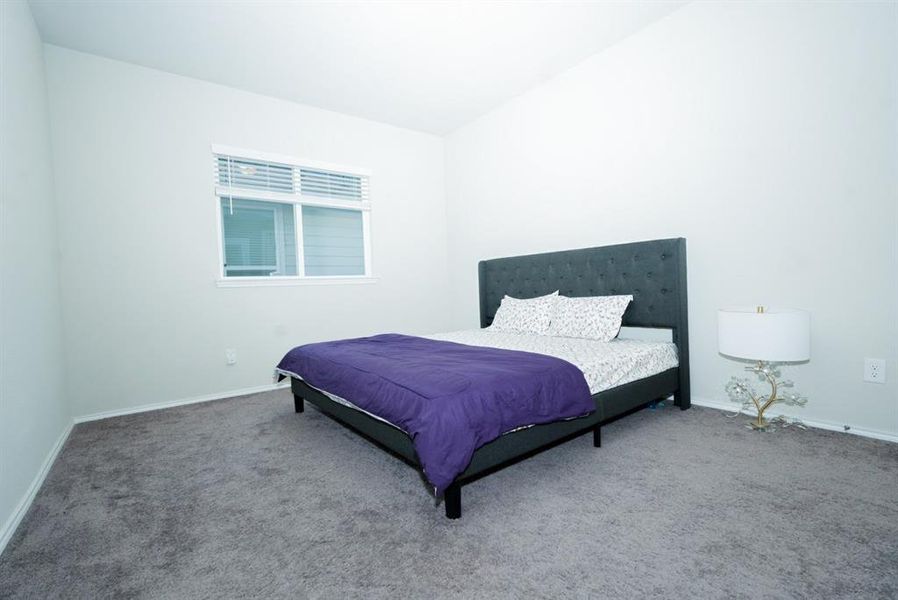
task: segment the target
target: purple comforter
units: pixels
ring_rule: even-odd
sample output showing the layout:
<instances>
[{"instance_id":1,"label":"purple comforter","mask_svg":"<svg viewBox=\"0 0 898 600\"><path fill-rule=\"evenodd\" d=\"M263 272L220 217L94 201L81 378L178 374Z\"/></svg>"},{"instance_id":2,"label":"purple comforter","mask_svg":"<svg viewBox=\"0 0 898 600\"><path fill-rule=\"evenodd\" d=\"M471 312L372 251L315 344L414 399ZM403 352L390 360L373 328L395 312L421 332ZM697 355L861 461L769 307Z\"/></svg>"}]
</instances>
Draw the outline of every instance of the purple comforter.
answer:
<instances>
[{"instance_id":1,"label":"purple comforter","mask_svg":"<svg viewBox=\"0 0 898 600\"><path fill-rule=\"evenodd\" d=\"M476 449L517 427L551 422L585 415L596 409L584 376L577 367L561 359L534 353L473 346L395 334L385 334L371 337L310 344L293 348L277 366L279 373L298 376L314 387L338 396L402 429L411 437L426 477L441 494L467 467Z\"/></svg>"}]
</instances>

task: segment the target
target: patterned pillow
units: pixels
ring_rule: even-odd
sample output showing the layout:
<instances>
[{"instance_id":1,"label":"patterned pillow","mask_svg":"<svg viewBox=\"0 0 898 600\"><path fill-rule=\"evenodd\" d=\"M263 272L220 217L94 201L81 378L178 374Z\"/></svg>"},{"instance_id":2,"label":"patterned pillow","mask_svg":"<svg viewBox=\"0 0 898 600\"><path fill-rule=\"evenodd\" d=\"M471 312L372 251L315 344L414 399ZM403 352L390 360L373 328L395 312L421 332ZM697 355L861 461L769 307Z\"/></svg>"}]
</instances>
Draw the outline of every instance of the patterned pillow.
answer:
<instances>
[{"instance_id":1,"label":"patterned pillow","mask_svg":"<svg viewBox=\"0 0 898 600\"><path fill-rule=\"evenodd\" d=\"M504 296L494 318L490 329L509 332L545 334L550 326L555 302L558 297L558 290L548 295L530 299L519 299L508 296Z\"/></svg>"},{"instance_id":2,"label":"patterned pillow","mask_svg":"<svg viewBox=\"0 0 898 600\"><path fill-rule=\"evenodd\" d=\"M633 299L632 295L614 296L574 297L559 296L555 304L555 310L547 334L553 336L593 339L608 342L614 339L619 334L625 309Z\"/></svg>"}]
</instances>

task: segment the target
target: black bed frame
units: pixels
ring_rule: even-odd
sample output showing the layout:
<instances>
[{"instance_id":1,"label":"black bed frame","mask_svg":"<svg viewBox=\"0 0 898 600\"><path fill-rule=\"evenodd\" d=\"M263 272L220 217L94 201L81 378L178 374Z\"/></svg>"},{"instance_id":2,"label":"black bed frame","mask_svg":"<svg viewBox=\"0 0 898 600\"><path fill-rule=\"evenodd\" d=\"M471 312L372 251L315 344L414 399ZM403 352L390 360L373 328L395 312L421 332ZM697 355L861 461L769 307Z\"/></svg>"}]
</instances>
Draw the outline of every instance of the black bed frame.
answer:
<instances>
[{"instance_id":1,"label":"black bed frame","mask_svg":"<svg viewBox=\"0 0 898 600\"><path fill-rule=\"evenodd\" d=\"M678 349L679 367L595 394L596 411L586 417L535 426L505 434L476 450L469 466L444 493L445 515L452 520L461 516L461 487L497 470L590 431L596 448L601 446L601 425L672 394L676 405L684 410L690 407L686 266L686 246L684 237L488 260L479 262L480 327L489 327L504 294L525 299L558 291L565 296L586 296L632 294L634 298L624 315L623 326L670 329ZM327 415L413 466L421 468L411 440L403 431L362 412L342 405L294 377L291 384L296 412L302 413L306 399Z\"/></svg>"}]
</instances>

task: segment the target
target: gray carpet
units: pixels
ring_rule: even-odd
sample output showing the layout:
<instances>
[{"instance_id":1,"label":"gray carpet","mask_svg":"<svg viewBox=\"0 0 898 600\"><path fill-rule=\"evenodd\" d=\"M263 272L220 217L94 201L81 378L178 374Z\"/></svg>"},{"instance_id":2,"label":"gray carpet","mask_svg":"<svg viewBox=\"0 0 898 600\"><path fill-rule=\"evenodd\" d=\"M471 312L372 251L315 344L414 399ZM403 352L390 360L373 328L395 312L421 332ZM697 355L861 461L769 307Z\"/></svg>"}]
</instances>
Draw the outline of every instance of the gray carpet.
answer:
<instances>
[{"instance_id":1,"label":"gray carpet","mask_svg":"<svg viewBox=\"0 0 898 600\"><path fill-rule=\"evenodd\" d=\"M465 487L461 521L446 521L415 471L310 408L303 415L294 415L289 392L280 391L100 421L77 426L14 538L0 558L0 595L4 598L338 598L453 597L478 598L895 598L898 594L898 445L818 430L756 434L712 409L643 411L603 428L603 449L594 449L587 435Z\"/></svg>"}]
</instances>

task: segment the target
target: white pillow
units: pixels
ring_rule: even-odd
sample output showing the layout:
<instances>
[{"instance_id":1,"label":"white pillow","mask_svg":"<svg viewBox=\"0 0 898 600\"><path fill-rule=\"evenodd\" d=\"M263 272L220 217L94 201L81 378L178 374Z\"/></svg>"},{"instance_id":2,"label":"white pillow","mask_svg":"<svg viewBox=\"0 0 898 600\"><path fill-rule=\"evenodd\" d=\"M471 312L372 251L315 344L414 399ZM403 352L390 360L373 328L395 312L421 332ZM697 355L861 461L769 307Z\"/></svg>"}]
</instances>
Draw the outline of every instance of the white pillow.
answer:
<instances>
[{"instance_id":1,"label":"white pillow","mask_svg":"<svg viewBox=\"0 0 898 600\"><path fill-rule=\"evenodd\" d=\"M573 297L559 296L555 303L555 309L547 335L554 336L592 339L608 342L614 339L619 333L626 308L633 299L632 295Z\"/></svg>"},{"instance_id":2,"label":"white pillow","mask_svg":"<svg viewBox=\"0 0 898 600\"><path fill-rule=\"evenodd\" d=\"M554 310L554 304L558 296L558 290L548 295L530 299L519 299L508 296L504 296L494 318L490 329L509 332L545 334L549 328Z\"/></svg>"}]
</instances>

